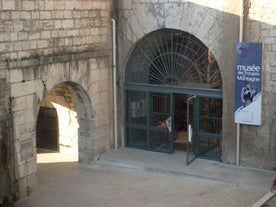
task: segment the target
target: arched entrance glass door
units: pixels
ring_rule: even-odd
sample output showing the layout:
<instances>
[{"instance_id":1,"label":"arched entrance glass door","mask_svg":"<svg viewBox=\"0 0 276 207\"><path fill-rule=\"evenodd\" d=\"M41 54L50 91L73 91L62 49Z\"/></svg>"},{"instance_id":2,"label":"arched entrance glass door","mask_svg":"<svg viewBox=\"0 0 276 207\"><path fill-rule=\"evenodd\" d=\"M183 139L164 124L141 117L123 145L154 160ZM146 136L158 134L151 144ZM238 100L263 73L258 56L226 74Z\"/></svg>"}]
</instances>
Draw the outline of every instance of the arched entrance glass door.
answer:
<instances>
[{"instance_id":1,"label":"arched entrance glass door","mask_svg":"<svg viewBox=\"0 0 276 207\"><path fill-rule=\"evenodd\" d=\"M170 29L162 29L154 32L148 35L135 46L127 62L125 77L125 91L126 121L125 126L126 132L126 146L131 147L140 148L149 150L172 153L174 149L187 150L188 143L187 136L188 123L192 121L193 129L193 146L191 149L196 156L205 157L209 159L220 159L221 153L220 147L221 143L222 93L222 84L220 71L218 65L213 56L206 46L198 39L192 35L182 31ZM188 103L187 101L192 96L196 97L195 101ZM218 151L215 155L209 156L205 156L212 151ZM191 104L189 114L187 110L187 104Z\"/></svg>"}]
</instances>

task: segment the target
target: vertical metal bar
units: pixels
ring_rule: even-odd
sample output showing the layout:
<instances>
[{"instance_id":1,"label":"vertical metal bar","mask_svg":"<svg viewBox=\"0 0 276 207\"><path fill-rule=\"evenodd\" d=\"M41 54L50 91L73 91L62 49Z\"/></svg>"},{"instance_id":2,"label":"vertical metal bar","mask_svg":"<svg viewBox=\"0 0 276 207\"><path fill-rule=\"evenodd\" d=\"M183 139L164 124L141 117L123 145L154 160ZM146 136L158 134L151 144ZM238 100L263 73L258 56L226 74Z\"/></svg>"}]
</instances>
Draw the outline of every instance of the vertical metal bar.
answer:
<instances>
[{"instance_id":1,"label":"vertical metal bar","mask_svg":"<svg viewBox=\"0 0 276 207\"><path fill-rule=\"evenodd\" d=\"M191 135L189 134L190 132L188 128L189 126L189 102L190 98L187 99L187 104L186 108L187 108L186 116L186 120L187 124L186 123L187 127L186 125L187 136L186 140L187 144L187 150L186 161L186 165L190 164L189 163L189 138Z\"/></svg>"},{"instance_id":2,"label":"vertical metal bar","mask_svg":"<svg viewBox=\"0 0 276 207\"><path fill-rule=\"evenodd\" d=\"M239 37L239 41L242 42L243 40L243 31L244 27L243 29L244 17L243 15L244 11L244 0L240 0L240 26ZM240 164L240 125L241 124L237 123L237 132L236 149L236 166L239 166Z\"/></svg>"},{"instance_id":3,"label":"vertical metal bar","mask_svg":"<svg viewBox=\"0 0 276 207\"><path fill-rule=\"evenodd\" d=\"M173 114L174 110L174 104L173 95L171 92L170 97L170 108L171 124L171 132L169 133L170 139L170 152L172 153L174 149L173 147L174 137L174 112Z\"/></svg>"},{"instance_id":4,"label":"vertical metal bar","mask_svg":"<svg viewBox=\"0 0 276 207\"><path fill-rule=\"evenodd\" d=\"M240 125L238 122L237 127L237 141L236 146L237 144L236 149L236 166L239 166L240 164Z\"/></svg>"},{"instance_id":5,"label":"vertical metal bar","mask_svg":"<svg viewBox=\"0 0 276 207\"><path fill-rule=\"evenodd\" d=\"M146 108L147 112L146 121L147 126L151 125L150 124L150 117L152 117L151 110L152 112L151 108L152 106L150 94L147 90L146 95L146 101L147 99L146 103L148 104L147 106L147 110ZM150 132L149 127L147 127L146 134L147 149L150 149L150 141L151 143L150 136Z\"/></svg>"},{"instance_id":6,"label":"vertical metal bar","mask_svg":"<svg viewBox=\"0 0 276 207\"><path fill-rule=\"evenodd\" d=\"M117 69L116 60L117 56L116 51L116 23L114 19L111 19L112 23L112 54L113 72L113 101L114 119L114 144L115 144L114 148L117 149L118 147L118 134L117 129L118 131L117 112ZM122 139L122 144L124 147L124 139Z\"/></svg>"},{"instance_id":7,"label":"vertical metal bar","mask_svg":"<svg viewBox=\"0 0 276 207\"><path fill-rule=\"evenodd\" d=\"M187 135L188 135L187 137L186 139L187 143L187 152L186 161L186 165L190 164L189 157L189 136L193 136L194 135L189 135L188 134L189 132L190 134L190 129L189 131L188 127L190 123L189 120L190 114L190 110L189 105L191 100L195 99L198 97L195 95L192 96L187 99L187 115L186 113L187 121L187 132L188 132ZM193 140L192 145L193 143L193 148L195 147L194 145L196 144L195 140ZM192 162L196 157L197 156L195 152L194 157L191 161ZM195 108L192 109L195 110ZM195 151L194 148L193 150ZM193 117L195 117L194 115ZM193 127L195 127L194 125Z\"/></svg>"}]
</instances>

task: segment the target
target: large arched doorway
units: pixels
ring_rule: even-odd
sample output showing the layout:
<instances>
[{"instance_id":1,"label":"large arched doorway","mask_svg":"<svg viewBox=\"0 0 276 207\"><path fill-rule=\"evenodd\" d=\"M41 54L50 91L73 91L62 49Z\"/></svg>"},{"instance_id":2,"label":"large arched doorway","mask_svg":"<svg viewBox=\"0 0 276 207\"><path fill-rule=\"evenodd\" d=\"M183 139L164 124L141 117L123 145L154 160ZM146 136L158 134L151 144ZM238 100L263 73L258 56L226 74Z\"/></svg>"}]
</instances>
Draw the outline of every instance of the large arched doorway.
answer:
<instances>
[{"instance_id":1,"label":"large arched doorway","mask_svg":"<svg viewBox=\"0 0 276 207\"><path fill-rule=\"evenodd\" d=\"M182 31L171 29L163 29L154 32L143 38L136 46L131 53L126 66L125 79L125 90L126 116L125 120L126 138L126 146L131 147L155 151L171 153L176 149L180 150L191 151L197 157L217 160L221 160L222 104L222 83L221 74L218 65L211 52L201 41L191 34ZM187 131L192 132L190 138Z\"/></svg>"},{"instance_id":2,"label":"large arched doorway","mask_svg":"<svg viewBox=\"0 0 276 207\"><path fill-rule=\"evenodd\" d=\"M41 103L37 120L36 133L36 139L38 159L39 162L53 162L51 161L60 162L71 161L88 162L93 160L93 155L94 147L92 137L92 129L91 131L92 123L92 115L91 104L87 95L83 88L78 84L71 82L65 82L57 85L50 91L47 94Z\"/></svg>"}]
</instances>

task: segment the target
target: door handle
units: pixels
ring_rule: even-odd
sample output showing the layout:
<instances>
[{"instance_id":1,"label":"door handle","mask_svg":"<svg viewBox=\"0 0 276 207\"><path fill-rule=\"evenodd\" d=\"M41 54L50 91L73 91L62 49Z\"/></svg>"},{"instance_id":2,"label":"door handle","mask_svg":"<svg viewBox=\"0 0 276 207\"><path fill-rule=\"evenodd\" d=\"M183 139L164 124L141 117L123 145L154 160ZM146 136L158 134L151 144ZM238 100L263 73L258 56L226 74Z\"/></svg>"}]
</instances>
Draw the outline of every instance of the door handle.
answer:
<instances>
[{"instance_id":1,"label":"door handle","mask_svg":"<svg viewBox=\"0 0 276 207\"><path fill-rule=\"evenodd\" d=\"M191 143L192 141L192 127L190 123L188 126L188 142Z\"/></svg>"}]
</instances>

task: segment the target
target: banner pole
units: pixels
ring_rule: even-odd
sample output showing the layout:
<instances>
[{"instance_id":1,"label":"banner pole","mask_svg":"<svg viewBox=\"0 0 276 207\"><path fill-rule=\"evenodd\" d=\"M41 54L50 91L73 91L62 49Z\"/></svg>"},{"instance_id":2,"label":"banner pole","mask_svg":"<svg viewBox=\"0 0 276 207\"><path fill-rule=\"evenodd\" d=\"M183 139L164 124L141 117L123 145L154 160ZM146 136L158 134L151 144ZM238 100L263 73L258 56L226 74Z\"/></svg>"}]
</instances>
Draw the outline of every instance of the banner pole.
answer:
<instances>
[{"instance_id":1,"label":"banner pole","mask_svg":"<svg viewBox=\"0 0 276 207\"><path fill-rule=\"evenodd\" d=\"M239 42L242 42L243 40L243 28L244 30L243 25L244 21L243 17L244 9L244 0L240 0L240 21L239 38ZM237 123L237 133L236 137L237 135L236 146L236 166L239 166L240 164L240 123Z\"/></svg>"},{"instance_id":2,"label":"banner pole","mask_svg":"<svg viewBox=\"0 0 276 207\"><path fill-rule=\"evenodd\" d=\"M237 123L237 139L236 154L236 166L239 166L240 164L240 125L241 124Z\"/></svg>"}]
</instances>

